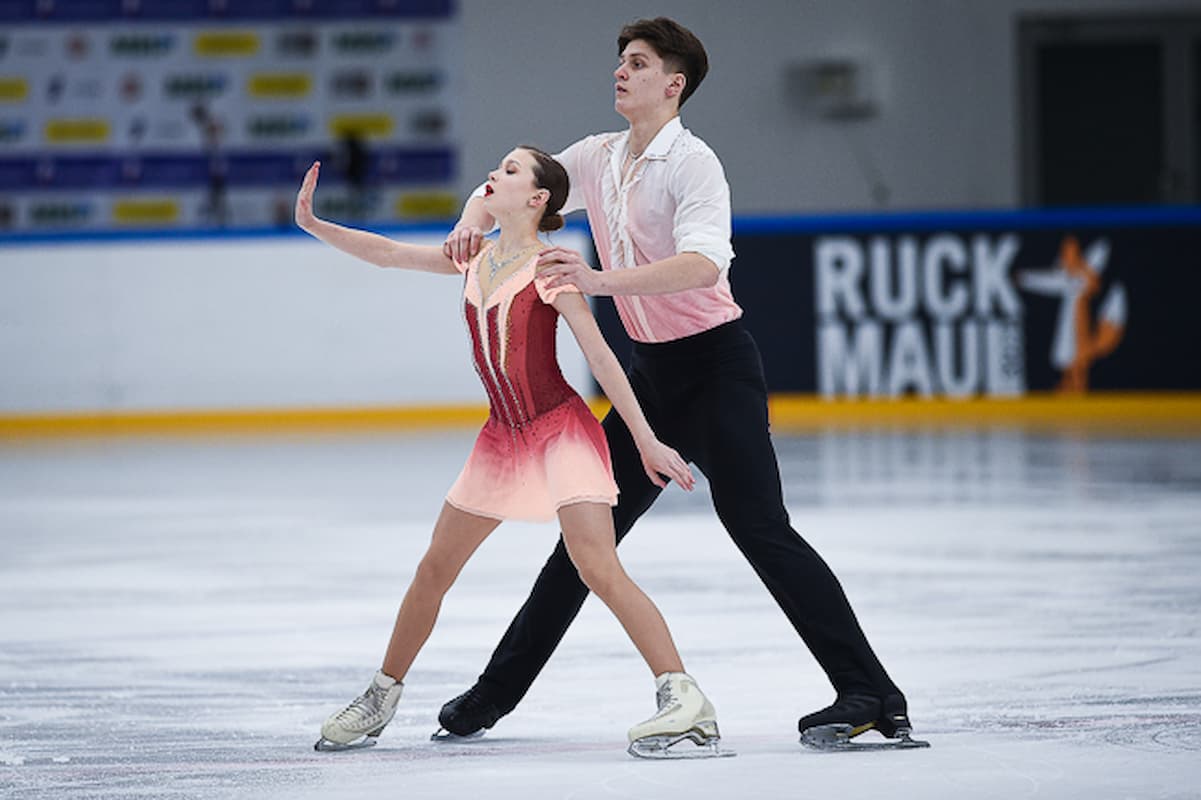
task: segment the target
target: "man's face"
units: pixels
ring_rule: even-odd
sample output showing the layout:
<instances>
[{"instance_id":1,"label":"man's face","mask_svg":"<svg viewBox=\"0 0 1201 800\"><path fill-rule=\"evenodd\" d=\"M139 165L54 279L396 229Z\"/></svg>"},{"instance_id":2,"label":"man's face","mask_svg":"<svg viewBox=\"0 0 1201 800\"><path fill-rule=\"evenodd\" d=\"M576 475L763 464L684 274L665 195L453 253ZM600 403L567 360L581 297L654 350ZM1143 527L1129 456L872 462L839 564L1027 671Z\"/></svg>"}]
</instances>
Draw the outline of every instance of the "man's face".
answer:
<instances>
[{"instance_id":1,"label":"man's face","mask_svg":"<svg viewBox=\"0 0 1201 800\"><path fill-rule=\"evenodd\" d=\"M663 60L648 43L639 38L629 42L620 55L618 68L614 71L615 82L615 110L628 119L645 111L658 109L664 104L676 104L684 85L684 77L682 73L668 71Z\"/></svg>"}]
</instances>

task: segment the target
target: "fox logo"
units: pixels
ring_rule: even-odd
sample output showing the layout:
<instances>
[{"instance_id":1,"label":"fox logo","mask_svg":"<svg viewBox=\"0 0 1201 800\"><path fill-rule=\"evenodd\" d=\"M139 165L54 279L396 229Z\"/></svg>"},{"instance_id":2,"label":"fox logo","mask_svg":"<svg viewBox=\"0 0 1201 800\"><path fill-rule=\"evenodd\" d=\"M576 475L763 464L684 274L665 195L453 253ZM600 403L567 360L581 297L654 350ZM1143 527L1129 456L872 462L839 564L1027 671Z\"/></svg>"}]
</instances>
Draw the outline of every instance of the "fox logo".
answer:
<instances>
[{"instance_id":1,"label":"fox logo","mask_svg":"<svg viewBox=\"0 0 1201 800\"><path fill-rule=\"evenodd\" d=\"M1123 339L1127 322L1127 301L1125 287L1119 281L1112 284L1100 304L1095 326L1092 313L1093 300L1101 290L1101 276L1108 263L1110 248L1107 240L1099 239L1082 252L1079 242L1075 237L1069 236L1062 241L1056 263L1045 270L1025 270L1018 273L1018 285L1023 289L1036 294L1060 297L1060 305L1050 356L1052 365L1063 372L1057 391L1068 395L1087 392L1089 369L1095 361L1112 353Z\"/></svg>"}]
</instances>

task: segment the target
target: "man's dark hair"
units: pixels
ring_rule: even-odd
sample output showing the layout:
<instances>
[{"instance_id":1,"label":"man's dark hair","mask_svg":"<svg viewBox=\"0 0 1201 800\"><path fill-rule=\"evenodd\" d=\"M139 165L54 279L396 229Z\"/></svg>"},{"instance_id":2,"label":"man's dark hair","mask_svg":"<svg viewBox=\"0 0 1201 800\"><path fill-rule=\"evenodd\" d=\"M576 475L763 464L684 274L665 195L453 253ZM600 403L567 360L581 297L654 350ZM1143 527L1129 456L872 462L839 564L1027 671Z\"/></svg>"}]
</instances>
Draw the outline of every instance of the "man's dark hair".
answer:
<instances>
[{"instance_id":1,"label":"man's dark hair","mask_svg":"<svg viewBox=\"0 0 1201 800\"><path fill-rule=\"evenodd\" d=\"M618 55L622 53L632 40L643 40L651 46L670 71L683 73L686 81L679 103L681 107L701 83L708 71L708 59L703 44L691 31L669 18L660 17L653 19L642 19L631 23L622 28L618 38Z\"/></svg>"}]
</instances>

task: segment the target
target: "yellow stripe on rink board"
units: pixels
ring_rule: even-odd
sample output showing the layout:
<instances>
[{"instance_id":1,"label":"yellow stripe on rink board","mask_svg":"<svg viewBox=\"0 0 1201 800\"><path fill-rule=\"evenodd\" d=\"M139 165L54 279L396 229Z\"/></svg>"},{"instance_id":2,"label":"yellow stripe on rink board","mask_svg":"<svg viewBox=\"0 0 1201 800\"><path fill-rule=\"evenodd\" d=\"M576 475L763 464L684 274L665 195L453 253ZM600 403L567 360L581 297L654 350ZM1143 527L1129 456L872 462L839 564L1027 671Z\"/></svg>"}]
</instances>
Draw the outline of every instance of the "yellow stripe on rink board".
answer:
<instances>
[{"instance_id":1,"label":"yellow stripe on rink board","mask_svg":"<svg viewBox=\"0 0 1201 800\"><path fill-rule=\"evenodd\" d=\"M1181 432L1201 432L1201 393L1099 393L1077 396L1066 396L1044 393L1012 398L936 399L898 399L830 400L810 395L776 394L769 399L773 430L798 432L816 429L841 428L918 427L927 428L956 427L1009 427L1060 430L1089 430L1130 435Z\"/></svg>"},{"instance_id":2,"label":"yellow stripe on rink board","mask_svg":"<svg viewBox=\"0 0 1201 800\"><path fill-rule=\"evenodd\" d=\"M471 427L481 425L487 417L488 409L482 405L451 406L447 405L367 408L252 409L238 410L194 410L163 412L136 412L49 414L0 414L0 438L97 436L112 435L154 435L227 433L232 434L264 434L300 431L349 431L365 429L426 429Z\"/></svg>"},{"instance_id":3,"label":"yellow stripe on rink board","mask_svg":"<svg viewBox=\"0 0 1201 800\"><path fill-rule=\"evenodd\" d=\"M1084 430L1117 435L1167 435L1177 433L1201 433L1201 393L1155 394L1122 394L1071 396L1035 395L1011 399L931 400L827 400L809 395L774 394L769 400L773 430L779 433L834 429L933 429L963 427L1006 427L1060 431ZM377 429L413 430L479 427L487 417L486 405L433 405L396 407L150 411L140 412L38 414L0 413L0 438L230 433L252 434ZM589 405L599 418L610 409L606 400L592 400Z\"/></svg>"}]
</instances>

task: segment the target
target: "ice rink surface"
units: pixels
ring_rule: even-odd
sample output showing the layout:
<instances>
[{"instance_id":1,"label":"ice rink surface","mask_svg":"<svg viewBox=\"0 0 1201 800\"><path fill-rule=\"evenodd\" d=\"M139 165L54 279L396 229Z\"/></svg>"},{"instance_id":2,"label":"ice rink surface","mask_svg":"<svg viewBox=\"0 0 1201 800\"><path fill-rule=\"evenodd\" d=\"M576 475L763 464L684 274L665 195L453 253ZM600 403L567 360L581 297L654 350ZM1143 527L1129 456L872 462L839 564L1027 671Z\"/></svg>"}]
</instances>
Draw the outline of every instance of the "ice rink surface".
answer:
<instances>
[{"instance_id":1,"label":"ice rink surface","mask_svg":"<svg viewBox=\"0 0 1201 800\"><path fill-rule=\"evenodd\" d=\"M650 674L605 608L592 598L523 704L479 742L452 745L428 742L440 704L472 684L557 536L554 526L506 524L482 547L446 600L439 626L410 674L399 713L373 750L323 755L311 750L322 719L359 694L378 665L393 617L446 490L470 449L472 433L25 441L0 444L0 797L7 798L764 798L1198 798L1201 788L1201 439L986 430L933 432L835 432L776 437L793 524L833 565L877 651L908 696L916 736L933 742L929 751L835 754L808 752L797 743L796 718L832 700L828 682L717 523L703 481L694 495L670 489L621 548L627 567L663 609L687 665L716 704L725 744L739 757L699 762L643 762L625 755L625 730L654 711Z\"/></svg>"}]
</instances>

